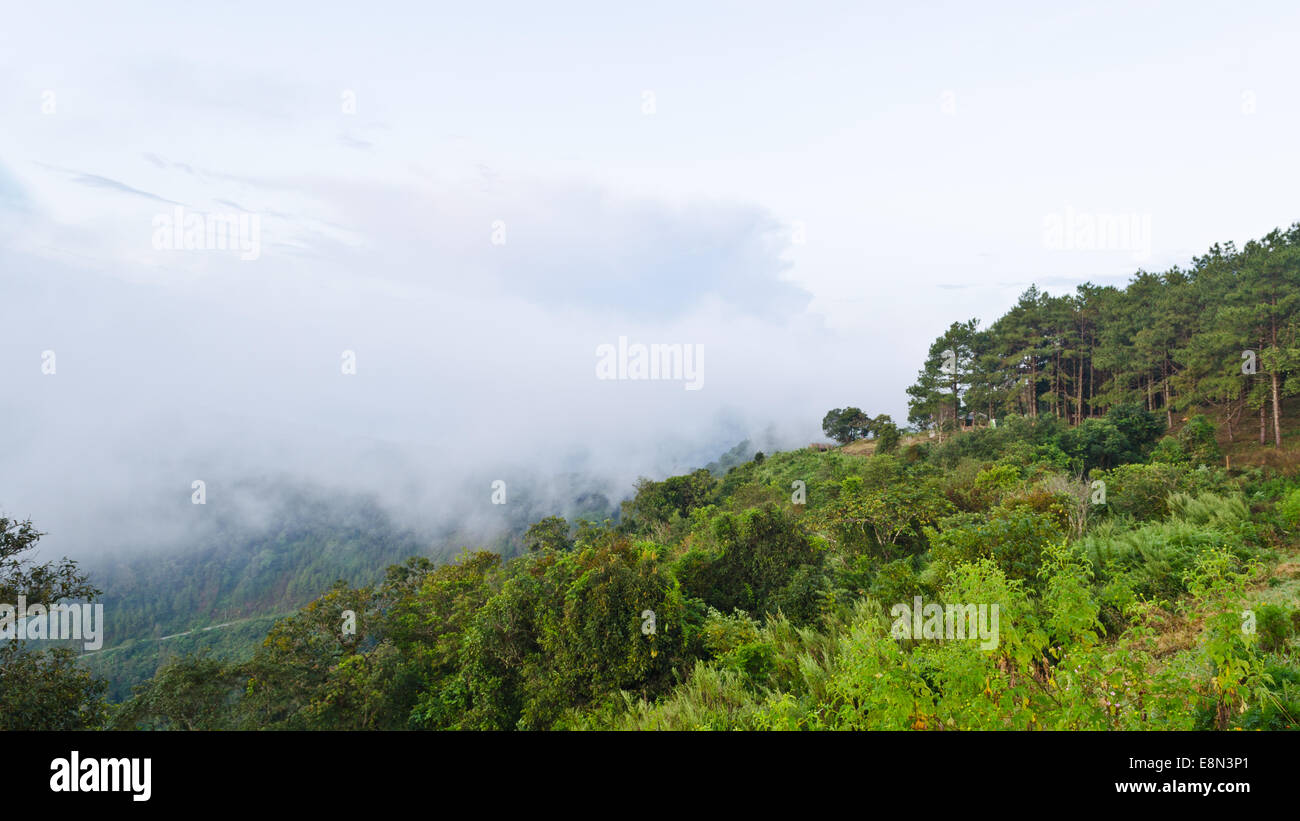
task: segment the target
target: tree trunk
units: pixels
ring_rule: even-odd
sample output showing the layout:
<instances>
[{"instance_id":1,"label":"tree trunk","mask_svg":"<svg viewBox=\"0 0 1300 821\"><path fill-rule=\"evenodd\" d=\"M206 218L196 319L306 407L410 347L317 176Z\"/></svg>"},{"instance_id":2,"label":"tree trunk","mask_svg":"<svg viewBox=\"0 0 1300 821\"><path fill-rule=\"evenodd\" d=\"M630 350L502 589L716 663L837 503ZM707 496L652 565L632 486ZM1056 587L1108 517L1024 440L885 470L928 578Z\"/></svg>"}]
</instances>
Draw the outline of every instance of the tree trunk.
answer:
<instances>
[{"instance_id":1,"label":"tree trunk","mask_svg":"<svg viewBox=\"0 0 1300 821\"><path fill-rule=\"evenodd\" d=\"M1076 376L1077 380L1076 393L1076 401L1075 424L1080 424L1082 420L1083 396L1083 359L1081 354L1077 364Z\"/></svg>"},{"instance_id":2,"label":"tree trunk","mask_svg":"<svg viewBox=\"0 0 1300 821\"><path fill-rule=\"evenodd\" d=\"M1281 414L1279 384L1279 376L1276 367L1270 369L1271 387L1271 394L1273 409L1273 415L1275 447L1281 449L1280 418ZM1271 322L1270 331L1270 340L1273 350L1278 350L1278 337L1276 316L1274 312ZM1272 303L1276 308L1276 299Z\"/></svg>"},{"instance_id":3,"label":"tree trunk","mask_svg":"<svg viewBox=\"0 0 1300 821\"><path fill-rule=\"evenodd\" d=\"M1053 414L1059 419L1061 415L1060 388L1061 384L1060 373L1060 353L1058 351L1054 353L1053 364Z\"/></svg>"},{"instance_id":4,"label":"tree trunk","mask_svg":"<svg viewBox=\"0 0 1300 821\"><path fill-rule=\"evenodd\" d=\"M1173 404L1170 404L1169 397L1169 360L1166 359L1162 366L1165 370L1165 427L1174 427L1174 409Z\"/></svg>"},{"instance_id":5,"label":"tree trunk","mask_svg":"<svg viewBox=\"0 0 1300 821\"><path fill-rule=\"evenodd\" d=\"M1030 413L1030 417L1036 420L1037 416L1037 396L1036 392L1037 388L1037 381L1036 358L1031 361L1031 375L1029 387L1029 397L1028 395Z\"/></svg>"},{"instance_id":6,"label":"tree trunk","mask_svg":"<svg viewBox=\"0 0 1300 821\"><path fill-rule=\"evenodd\" d=\"M1275 368L1271 374L1271 385L1273 412L1273 423L1274 429L1275 447L1281 448L1280 416L1281 414L1279 388L1279 378Z\"/></svg>"},{"instance_id":7,"label":"tree trunk","mask_svg":"<svg viewBox=\"0 0 1300 821\"><path fill-rule=\"evenodd\" d=\"M1088 403L1089 415L1092 416L1095 412L1093 405L1093 401L1095 393L1095 368L1091 356L1089 359L1089 384Z\"/></svg>"}]
</instances>

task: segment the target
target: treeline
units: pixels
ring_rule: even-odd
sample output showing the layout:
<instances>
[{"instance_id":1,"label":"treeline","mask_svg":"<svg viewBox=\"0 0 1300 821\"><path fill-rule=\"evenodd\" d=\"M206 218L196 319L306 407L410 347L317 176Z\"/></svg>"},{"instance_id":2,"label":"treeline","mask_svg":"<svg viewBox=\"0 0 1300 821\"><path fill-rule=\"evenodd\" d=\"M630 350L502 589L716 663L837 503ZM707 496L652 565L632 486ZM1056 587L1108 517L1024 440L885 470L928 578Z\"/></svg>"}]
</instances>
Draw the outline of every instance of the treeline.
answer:
<instances>
[{"instance_id":1,"label":"treeline","mask_svg":"<svg viewBox=\"0 0 1300 821\"><path fill-rule=\"evenodd\" d=\"M982 330L977 319L952 324L932 345L916 382L909 390L909 422L940 431L985 423L1013 413L1033 418L1048 414L1074 425L1126 403L1161 413L1171 427L1177 414L1194 407L1212 409L1231 441L1253 420L1257 420L1259 441L1281 447L1283 408L1286 398L1300 392L1300 227L1300 222L1236 249L1235 244L1215 245L1186 270L1176 267L1162 273L1138 272L1124 289L1083 284L1072 295L1052 296L1031 287L1010 311Z\"/></svg>"}]
</instances>

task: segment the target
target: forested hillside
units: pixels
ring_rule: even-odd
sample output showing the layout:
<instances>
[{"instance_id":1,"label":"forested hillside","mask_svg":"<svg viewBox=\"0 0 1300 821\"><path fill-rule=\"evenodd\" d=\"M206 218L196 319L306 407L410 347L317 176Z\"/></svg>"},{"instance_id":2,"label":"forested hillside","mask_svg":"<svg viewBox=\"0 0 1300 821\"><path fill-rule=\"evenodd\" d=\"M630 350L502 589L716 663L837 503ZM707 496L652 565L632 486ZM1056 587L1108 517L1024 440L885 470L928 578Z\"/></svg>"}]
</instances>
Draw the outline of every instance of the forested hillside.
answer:
<instances>
[{"instance_id":1,"label":"forested hillside","mask_svg":"<svg viewBox=\"0 0 1300 821\"><path fill-rule=\"evenodd\" d=\"M999 428L906 447L900 455L859 456L810 450L775 454L733 469L720 482L705 472L642 484L621 526L572 528L557 518L537 524L530 554L509 560L482 551L441 566L417 558L392 568L381 585L338 587L274 628L251 661L235 666L195 657L169 664L114 720L122 727L439 728L1167 728L1294 727L1300 704L1294 635L1300 570L1293 533L1300 520L1300 484L1260 468L1231 472L1200 459L1180 439L1157 439L1160 419L1138 409L1134 428L1118 413L1108 421L1131 433L1112 455L1118 464L1081 480L1069 468L1067 427L1053 419L1012 419ZM998 644L891 638L890 606L916 598L943 603L1001 603ZM792 501L794 482L806 484L806 503ZM1094 481L1106 482L1106 503L1096 505ZM356 635L345 632L346 610L356 614Z\"/></svg>"},{"instance_id":2,"label":"forested hillside","mask_svg":"<svg viewBox=\"0 0 1300 821\"><path fill-rule=\"evenodd\" d=\"M530 729L581 728L728 729L1295 729L1300 721L1300 658L1297 654L1300 500L1286 399L1300 389L1300 227L1237 248L1216 247L1186 270L1138 274L1125 289L1081 286L1073 296L1053 297L1034 289L984 331L976 320L953 324L934 344L910 396L915 434L901 439L889 417L836 408L824 424L841 443L874 436L875 447L755 454L741 465L640 483L617 525L544 518L528 530L526 556L467 553L446 565L415 558L390 568L381 584L337 587L275 626L250 661L234 665L198 656L172 662L111 719L114 727ZM951 632L952 612L997 607L978 635Z\"/></svg>"},{"instance_id":3,"label":"forested hillside","mask_svg":"<svg viewBox=\"0 0 1300 821\"><path fill-rule=\"evenodd\" d=\"M88 670L108 680L110 700L119 701L129 697L134 686L150 678L168 657L202 651L222 660L248 660L275 619L296 611L343 578L354 584L372 584L383 579L386 567L413 555L441 562L454 557L458 545L471 541L507 557L524 550L520 537L539 508L518 497L514 506L502 506L501 534L490 541L450 527L439 533L420 535L398 526L375 500L291 485L262 481L245 489L262 500L265 509L260 521L248 522L213 505L211 519L215 523L201 540L182 549L160 549L98 559L85 566L100 589L109 620L102 650L81 657ZM614 513L607 500L572 479L567 489L573 499L565 506L601 518Z\"/></svg>"},{"instance_id":4,"label":"forested hillside","mask_svg":"<svg viewBox=\"0 0 1300 821\"><path fill-rule=\"evenodd\" d=\"M157 729L1294 729L1300 726L1300 490L1290 398L1300 389L1300 226L1242 248L1215 248L1186 271L1136 275L1126 289L1081 287L1074 296L1053 297L1032 289L984 331L975 320L953 324L933 345L911 394L911 432L852 407L828 412L824 430L843 445L765 454L733 451L707 469L639 484L616 518L540 516L509 549L466 551L448 561L432 558L365 507L315 517L321 529L290 530L240 546L227 565L198 552L155 577L172 584L156 613L138 610L138 629L172 630L286 605L334 572L349 577L272 625L255 649L175 654L123 705L105 705L102 688L59 656L43 669L28 655L11 691L32 704L73 703L64 725ZM94 579L123 610L151 583L144 565L120 567ZM30 532L5 543L15 552L34 541ZM85 592L72 569L69 590Z\"/></svg>"}]
</instances>

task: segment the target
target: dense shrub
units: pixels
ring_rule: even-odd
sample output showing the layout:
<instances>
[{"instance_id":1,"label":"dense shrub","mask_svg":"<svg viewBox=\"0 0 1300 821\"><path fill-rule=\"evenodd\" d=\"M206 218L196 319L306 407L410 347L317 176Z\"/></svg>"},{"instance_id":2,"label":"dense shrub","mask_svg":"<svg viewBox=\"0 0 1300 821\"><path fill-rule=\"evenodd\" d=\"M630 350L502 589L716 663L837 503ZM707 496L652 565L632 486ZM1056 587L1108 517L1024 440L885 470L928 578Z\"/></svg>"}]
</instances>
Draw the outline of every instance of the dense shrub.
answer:
<instances>
[{"instance_id":1,"label":"dense shrub","mask_svg":"<svg viewBox=\"0 0 1300 821\"><path fill-rule=\"evenodd\" d=\"M1190 465L1191 459L1181 443L1175 437L1167 436L1161 438L1152 452L1150 462L1179 465Z\"/></svg>"},{"instance_id":2,"label":"dense shrub","mask_svg":"<svg viewBox=\"0 0 1300 821\"><path fill-rule=\"evenodd\" d=\"M1285 607L1275 604L1265 604L1256 609L1256 627L1261 649L1267 652L1282 652L1293 633L1291 614Z\"/></svg>"},{"instance_id":3,"label":"dense shrub","mask_svg":"<svg viewBox=\"0 0 1300 821\"><path fill-rule=\"evenodd\" d=\"M1055 440L1060 449L1078 464L1081 470L1086 471L1096 468L1107 468L1143 460L1164 430L1163 420L1156 414L1146 411L1135 405L1121 405L1111 408L1103 418L1088 418L1078 426L1062 430Z\"/></svg>"},{"instance_id":4,"label":"dense shrub","mask_svg":"<svg viewBox=\"0 0 1300 821\"><path fill-rule=\"evenodd\" d=\"M985 514L960 513L940 520L937 527L927 528L935 563L948 572L958 565L990 558L1009 579L1032 580L1036 578L1042 549L1048 544L1060 540L1065 534L1058 517L1034 511L1023 504L1012 507L997 507Z\"/></svg>"},{"instance_id":5,"label":"dense shrub","mask_svg":"<svg viewBox=\"0 0 1300 821\"><path fill-rule=\"evenodd\" d=\"M631 501L624 504L624 515L632 524L649 525L666 523L674 514L683 518L687 517L693 509L707 504L712 500L717 481L708 470L700 469L688 475L671 477L660 482L642 479L636 485L637 493Z\"/></svg>"},{"instance_id":6,"label":"dense shrub","mask_svg":"<svg viewBox=\"0 0 1300 821\"><path fill-rule=\"evenodd\" d=\"M1208 417L1202 414L1192 415L1178 433L1178 441L1192 463L1196 465L1216 465L1222 461L1222 454L1215 437L1215 427Z\"/></svg>"},{"instance_id":7,"label":"dense shrub","mask_svg":"<svg viewBox=\"0 0 1300 821\"><path fill-rule=\"evenodd\" d=\"M1112 514L1130 517L1139 521L1161 518L1169 514L1167 496L1178 489L1180 479L1185 475L1184 470L1170 464L1129 464L1107 471L1093 471L1091 478L1105 483L1106 510Z\"/></svg>"},{"instance_id":8,"label":"dense shrub","mask_svg":"<svg viewBox=\"0 0 1300 821\"><path fill-rule=\"evenodd\" d=\"M1290 491L1278 505L1277 512L1283 524L1287 527L1293 529L1300 528L1300 488L1295 488Z\"/></svg>"}]
</instances>

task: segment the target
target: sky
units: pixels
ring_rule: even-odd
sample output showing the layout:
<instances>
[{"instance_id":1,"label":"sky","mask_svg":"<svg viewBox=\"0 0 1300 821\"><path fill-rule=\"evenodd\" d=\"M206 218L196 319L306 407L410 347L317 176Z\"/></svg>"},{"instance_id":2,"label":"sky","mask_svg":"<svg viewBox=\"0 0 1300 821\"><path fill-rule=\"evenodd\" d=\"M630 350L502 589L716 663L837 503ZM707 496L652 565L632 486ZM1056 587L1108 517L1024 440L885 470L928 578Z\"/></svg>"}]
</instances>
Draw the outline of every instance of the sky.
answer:
<instances>
[{"instance_id":1,"label":"sky","mask_svg":"<svg viewBox=\"0 0 1300 821\"><path fill-rule=\"evenodd\" d=\"M634 8L614 4L226 3L38 3L0 8L0 404L0 515L33 517L53 550L78 556L150 541L182 542L195 517L192 481L205 481L207 509L231 503L240 477L279 477L374 495L408 520L431 525L456 517L492 519L490 484L576 471L600 478L617 498L641 475L659 477L701 465L747 436L769 448L818 442L824 411L849 405L906 419L906 393L931 341L954 320L994 320L1032 283L1058 294L1084 281L1122 285L1134 272L1187 264L1215 242L1242 242L1299 219L1294 135L1300 132L1300 8L1291 3L1090 3L1050 9L1039 3L664 3ZM598 349L626 345L682 345L698 359L698 379L597 379ZM243 248L171 247L193 219L243 221Z\"/></svg>"}]
</instances>

